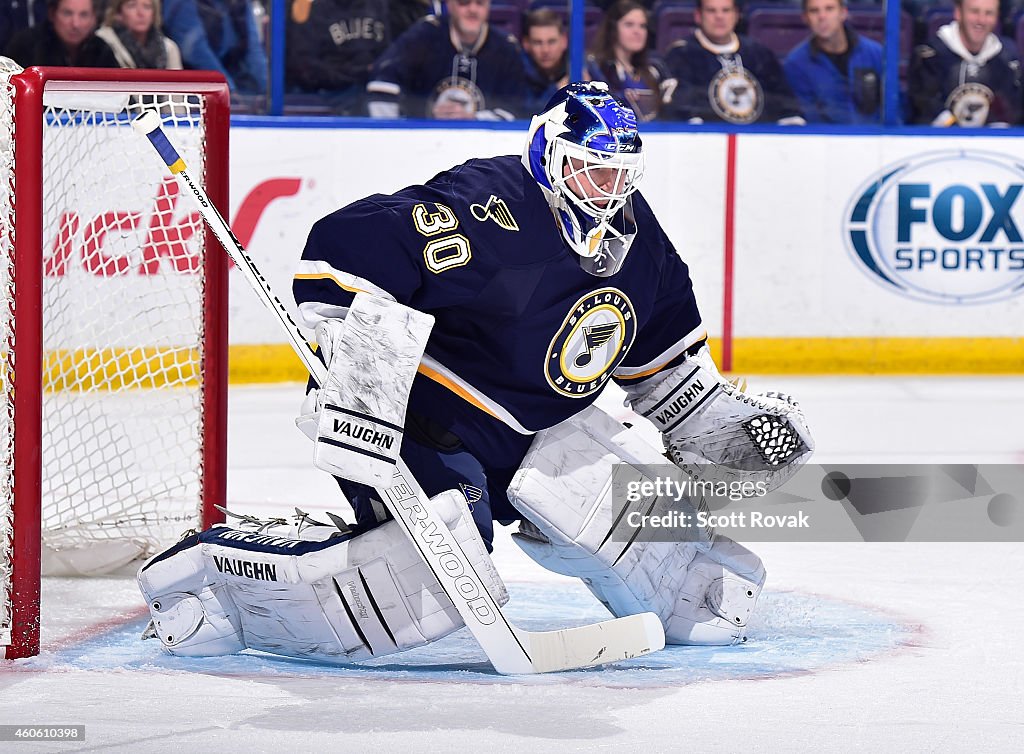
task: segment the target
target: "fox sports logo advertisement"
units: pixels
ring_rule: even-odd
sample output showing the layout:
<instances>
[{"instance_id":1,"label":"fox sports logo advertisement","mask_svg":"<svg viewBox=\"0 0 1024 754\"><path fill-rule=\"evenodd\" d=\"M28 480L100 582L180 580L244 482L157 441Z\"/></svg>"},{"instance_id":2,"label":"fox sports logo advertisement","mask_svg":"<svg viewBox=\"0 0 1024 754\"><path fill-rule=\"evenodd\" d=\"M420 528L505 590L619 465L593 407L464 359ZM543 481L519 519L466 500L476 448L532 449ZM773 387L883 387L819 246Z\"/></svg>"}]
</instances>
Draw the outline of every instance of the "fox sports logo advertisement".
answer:
<instances>
[{"instance_id":1,"label":"fox sports logo advertisement","mask_svg":"<svg viewBox=\"0 0 1024 754\"><path fill-rule=\"evenodd\" d=\"M1024 162L1004 155L973 150L948 150L913 156L882 169L857 190L846 213L845 240L854 259L871 278L889 290L912 299L943 304L986 304L1020 294L1024 288L1024 197Z\"/></svg>"}]
</instances>

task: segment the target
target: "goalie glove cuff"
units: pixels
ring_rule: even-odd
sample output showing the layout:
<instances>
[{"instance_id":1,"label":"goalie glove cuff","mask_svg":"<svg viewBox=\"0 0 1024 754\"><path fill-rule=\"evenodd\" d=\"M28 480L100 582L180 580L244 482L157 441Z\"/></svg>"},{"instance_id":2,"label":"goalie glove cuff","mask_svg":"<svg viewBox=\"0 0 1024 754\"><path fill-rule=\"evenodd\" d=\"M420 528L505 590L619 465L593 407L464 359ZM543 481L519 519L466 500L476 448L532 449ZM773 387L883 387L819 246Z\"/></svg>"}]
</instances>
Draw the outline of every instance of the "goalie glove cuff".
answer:
<instances>
[{"instance_id":1,"label":"goalie glove cuff","mask_svg":"<svg viewBox=\"0 0 1024 754\"><path fill-rule=\"evenodd\" d=\"M734 478L765 483L769 490L779 486L807 460L814 448L814 442L800 406L788 395L772 392L755 395L748 394L738 385L723 378L705 345L696 354L677 366L638 384L625 386L631 407L651 421L662 434L671 460L693 478Z\"/></svg>"}]
</instances>

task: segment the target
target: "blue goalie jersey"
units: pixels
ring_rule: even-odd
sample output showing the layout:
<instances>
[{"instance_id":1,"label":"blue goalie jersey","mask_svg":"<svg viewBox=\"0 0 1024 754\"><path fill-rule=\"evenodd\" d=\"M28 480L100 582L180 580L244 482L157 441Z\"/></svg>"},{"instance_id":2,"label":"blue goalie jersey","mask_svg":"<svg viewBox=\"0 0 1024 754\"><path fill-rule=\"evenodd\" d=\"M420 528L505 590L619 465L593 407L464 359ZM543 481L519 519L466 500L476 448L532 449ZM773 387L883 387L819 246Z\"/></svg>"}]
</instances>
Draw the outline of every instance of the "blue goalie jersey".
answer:
<instances>
[{"instance_id":1,"label":"blue goalie jersey","mask_svg":"<svg viewBox=\"0 0 1024 754\"><path fill-rule=\"evenodd\" d=\"M358 290L390 297L437 319L409 400L409 415L424 416L456 435L485 466L517 467L533 433L565 420L593 402L608 380L640 380L684 359L686 349L705 337L687 268L641 195L634 195L632 207L638 233L621 269L609 278L586 274L563 241L543 193L517 156L473 160L393 195L372 195L318 220L310 232L293 288L303 322L312 328L324 318L342 317Z\"/></svg>"}]
</instances>

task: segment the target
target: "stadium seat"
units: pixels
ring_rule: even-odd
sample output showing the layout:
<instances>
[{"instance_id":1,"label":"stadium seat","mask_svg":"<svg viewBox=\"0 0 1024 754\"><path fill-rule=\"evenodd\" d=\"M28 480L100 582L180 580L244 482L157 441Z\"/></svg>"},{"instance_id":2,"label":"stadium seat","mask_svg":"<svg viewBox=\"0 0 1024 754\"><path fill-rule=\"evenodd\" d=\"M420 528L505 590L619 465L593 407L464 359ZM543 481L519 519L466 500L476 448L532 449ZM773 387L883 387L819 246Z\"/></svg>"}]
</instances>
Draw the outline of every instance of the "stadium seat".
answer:
<instances>
[{"instance_id":1,"label":"stadium seat","mask_svg":"<svg viewBox=\"0 0 1024 754\"><path fill-rule=\"evenodd\" d=\"M850 6L849 22L860 33L884 45L885 39L886 12L884 8L877 6ZM910 13L904 10L900 17L899 54L899 67L901 79L905 78L914 39L914 20Z\"/></svg>"},{"instance_id":2,"label":"stadium seat","mask_svg":"<svg viewBox=\"0 0 1024 754\"><path fill-rule=\"evenodd\" d=\"M862 6L849 7L848 21L859 33L884 44L886 12L884 8L873 6L866 7Z\"/></svg>"},{"instance_id":3,"label":"stadium seat","mask_svg":"<svg viewBox=\"0 0 1024 754\"><path fill-rule=\"evenodd\" d=\"M656 34L656 48L659 55L663 55L672 44L690 35L697 26L694 16L694 4L684 5L673 5L661 5L656 14L655 28Z\"/></svg>"},{"instance_id":4,"label":"stadium seat","mask_svg":"<svg viewBox=\"0 0 1024 754\"><path fill-rule=\"evenodd\" d=\"M804 22L799 8L762 8L750 12L747 23L747 35L770 48L781 61L789 51L809 36L810 32Z\"/></svg>"},{"instance_id":5,"label":"stadium seat","mask_svg":"<svg viewBox=\"0 0 1024 754\"><path fill-rule=\"evenodd\" d=\"M518 40L522 33L522 8L517 4L502 3L491 4L488 20L489 24L496 29L508 34L513 34Z\"/></svg>"}]
</instances>

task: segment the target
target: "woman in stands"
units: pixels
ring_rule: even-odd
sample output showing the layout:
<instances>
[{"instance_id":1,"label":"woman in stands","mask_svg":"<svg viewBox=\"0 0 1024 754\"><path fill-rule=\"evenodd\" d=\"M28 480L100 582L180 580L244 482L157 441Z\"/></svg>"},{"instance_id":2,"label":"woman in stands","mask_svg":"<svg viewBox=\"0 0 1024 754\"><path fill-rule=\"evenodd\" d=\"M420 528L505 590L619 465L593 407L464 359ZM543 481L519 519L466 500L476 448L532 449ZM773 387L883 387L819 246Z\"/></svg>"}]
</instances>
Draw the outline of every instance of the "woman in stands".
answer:
<instances>
[{"instance_id":1,"label":"woman in stands","mask_svg":"<svg viewBox=\"0 0 1024 754\"><path fill-rule=\"evenodd\" d=\"M648 48L649 34L649 14L644 4L635 0L618 0L606 10L604 21L597 33L591 53L587 57L584 79L606 81L612 93L627 101L642 121L648 121L657 117L664 97L670 96L672 83L662 63L651 55Z\"/></svg>"},{"instance_id":2,"label":"woman in stands","mask_svg":"<svg viewBox=\"0 0 1024 754\"><path fill-rule=\"evenodd\" d=\"M178 70L183 68L181 54L176 44L162 33L160 0L112 0L108 7L104 23L97 33L113 50L121 68L167 69Z\"/></svg>"}]
</instances>

